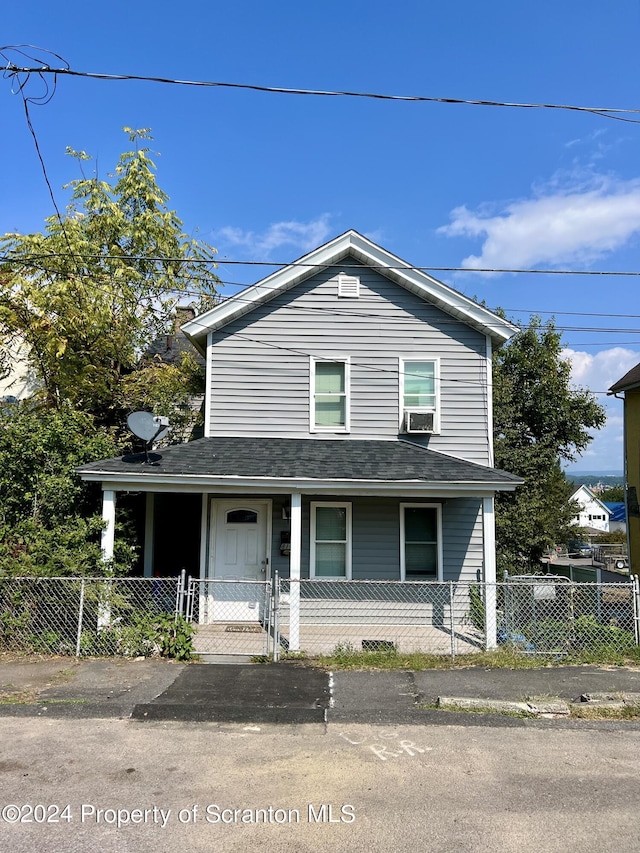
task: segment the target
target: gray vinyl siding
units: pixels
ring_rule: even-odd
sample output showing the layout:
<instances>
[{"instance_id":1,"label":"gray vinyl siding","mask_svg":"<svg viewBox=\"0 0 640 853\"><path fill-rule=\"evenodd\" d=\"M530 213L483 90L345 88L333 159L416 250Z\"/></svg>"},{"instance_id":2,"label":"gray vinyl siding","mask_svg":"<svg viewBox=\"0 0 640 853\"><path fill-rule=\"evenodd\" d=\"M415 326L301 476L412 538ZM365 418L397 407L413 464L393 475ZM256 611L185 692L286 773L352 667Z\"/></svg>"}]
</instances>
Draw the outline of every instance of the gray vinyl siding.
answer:
<instances>
[{"instance_id":1,"label":"gray vinyl siding","mask_svg":"<svg viewBox=\"0 0 640 853\"><path fill-rule=\"evenodd\" d=\"M348 502L352 503L352 579L400 580L400 503L420 503L414 498L410 499L383 497L345 497L318 495L304 495L302 501L302 528L301 577L310 577L310 505L312 501ZM469 497L442 500L443 581L474 581L481 577L483 569L482 518L482 499ZM283 578L289 578L290 557L281 553L281 533L290 531L290 521L283 517L290 505L289 495L225 495L208 495L209 499L233 500L272 500L271 571ZM198 559L194 557L192 566L187 566L188 573L195 577L199 576ZM182 496L167 496L169 502L182 501ZM430 499L425 503L436 503L440 501ZM195 515L199 526L199 508Z\"/></svg>"},{"instance_id":2,"label":"gray vinyl siding","mask_svg":"<svg viewBox=\"0 0 640 853\"><path fill-rule=\"evenodd\" d=\"M408 501L402 498L372 497L355 497L350 500L352 507L352 579L400 580L400 503L418 503L414 498ZM477 498L454 498L442 503L443 581L474 581L483 575L483 560L482 501ZM350 499L342 497L310 496L303 498L302 513L302 538L301 577L309 577L310 533L310 503L317 500L341 503ZM289 577L287 557L278 569L282 577ZM436 503L439 501L430 499L425 503ZM274 555L276 534L274 530ZM276 515L274 504L274 520Z\"/></svg>"},{"instance_id":3,"label":"gray vinyl siding","mask_svg":"<svg viewBox=\"0 0 640 853\"><path fill-rule=\"evenodd\" d=\"M401 418L399 391L399 357L440 358L441 435L409 437L435 450L489 465L485 336L367 267L344 270L360 276L361 296L357 299L338 299L336 276L344 268L337 266L317 274L211 334L210 435L256 435L280 437L398 438ZM351 360L350 402L351 424L350 433L310 433L310 356Z\"/></svg>"}]
</instances>

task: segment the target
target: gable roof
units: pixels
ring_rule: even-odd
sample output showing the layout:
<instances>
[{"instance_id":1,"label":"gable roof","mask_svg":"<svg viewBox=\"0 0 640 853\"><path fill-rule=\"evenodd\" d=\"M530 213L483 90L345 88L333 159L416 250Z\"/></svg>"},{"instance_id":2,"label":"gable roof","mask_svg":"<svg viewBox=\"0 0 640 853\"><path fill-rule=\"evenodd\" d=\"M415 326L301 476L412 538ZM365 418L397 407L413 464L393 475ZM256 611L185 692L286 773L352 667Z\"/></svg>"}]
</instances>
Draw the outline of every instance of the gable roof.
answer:
<instances>
[{"instance_id":1,"label":"gable roof","mask_svg":"<svg viewBox=\"0 0 640 853\"><path fill-rule=\"evenodd\" d=\"M157 483L215 487L232 485L236 488L249 485L275 489L308 487L333 492L356 488L383 489L432 488L444 493L462 489L465 493L513 489L524 481L512 474L433 451L408 441L264 438L222 436L201 439L153 452L150 463L140 454L89 463L76 469L83 479L117 483Z\"/></svg>"},{"instance_id":2,"label":"gable roof","mask_svg":"<svg viewBox=\"0 0 640 853\"><path fill-rule=\"evenodd\" d=\"M579 486L571 496L570 501L577 500L580 502L578 497L581 493L587 501L593 502L599 505L608 516L612 511L594 494L595 493L584 484Z\"/></svg>"},{"instance_id":3,"label":"gable roof","mask_svg":"<svg viewBox=\"0 0 640 853\"><path fill-rule=\"evenodd\" d=\"M194 320L183 325L182 330L203 350L208 332L216 330L284 292L317 273L318 269L338 264L348 256L363 264L370 266L399 285L491 338L496 345L501 345L518 331L517 327L445 284L397 257L354 230L346 232L214 307Z\"/></svg>"},{"instance_id":4,"label":"gable roof","mask_svg":"<svg viewBox=\"0 0 640 853\"><path fill-rule=\"evenodd\" d=\"M613 385L609 389L609 394L614 394L620 391L630 390L640 386L640 363L639 363Z\"/></svg>"}]
</instances>

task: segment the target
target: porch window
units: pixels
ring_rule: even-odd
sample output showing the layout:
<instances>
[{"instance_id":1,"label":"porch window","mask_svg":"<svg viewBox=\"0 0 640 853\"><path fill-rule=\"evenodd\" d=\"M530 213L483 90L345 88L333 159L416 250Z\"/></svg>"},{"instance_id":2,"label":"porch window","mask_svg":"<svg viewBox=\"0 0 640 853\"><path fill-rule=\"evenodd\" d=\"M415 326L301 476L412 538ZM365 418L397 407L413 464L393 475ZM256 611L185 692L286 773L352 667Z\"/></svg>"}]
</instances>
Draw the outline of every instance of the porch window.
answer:
<instances>
[{"instance_id":1,"label":"porch window","mask_svg":"<svg viewBox=\"0 0 640 853\"><path fill-rule=\"evenodd\" d=\"M230 524L257 524L258 519L258 515L255 511L243 509L234 510L228 511L226 515L226 521Z\"/></svg>"},{"instance_id":2,"label":"porch window","mask_svg":"<svg viewBox=\"0 0 640 853\"><path fill-rule=\"evenodd\" d=\"M325 578L350 578L351 572L351 503L335 503L315 502L311 504L311 526L310 559L311 577Z\"/></svg>"},{"instance_id":3,"label":"porch window","mask_svg":"<svg viewBox=\"0 0 640 853\"><path fill-rule=\"evenodd\" d=\"M402 504L400 521L401 533L401 576L403 580L441 580L441 526L439 505L411 504Z\"/></svg>"},{"instance_id":4,"label":"porch window","mask_svg":"<svg viewBox=\"0 0 640 853\"><path fill-rule=\"evenodd\" d=\"M312 359L311 366L312 389L311 400L311 431L348 432L349 411L348 398L349 375L347 361L328 361Z\"/></svg>"},{"instance_id":5,"label":"porch window","mask_svg":"<svg viewBox=\"0 0 640 853\"><path fill-rule=\"evenodd\" d=\"M420 430L409 428L408 412L414 412L432 415L431 428L424 431L439 432L439 399L438 389L439 381L439 359L417 360L400 359L400 384L401 416L405 429L412 432Z\"/></svg>"}]
</instances>

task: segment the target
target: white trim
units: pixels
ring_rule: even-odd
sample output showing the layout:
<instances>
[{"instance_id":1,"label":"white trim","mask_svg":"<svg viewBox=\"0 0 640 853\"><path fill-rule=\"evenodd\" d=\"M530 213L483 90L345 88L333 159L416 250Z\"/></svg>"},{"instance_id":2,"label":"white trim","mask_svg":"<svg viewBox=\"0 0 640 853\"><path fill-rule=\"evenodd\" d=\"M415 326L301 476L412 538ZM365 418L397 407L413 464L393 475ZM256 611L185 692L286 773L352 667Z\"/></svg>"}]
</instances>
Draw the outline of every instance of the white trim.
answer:
<instances>
[{"instance_id":1,"label":"white trim","mask_svg":"<svg viewBox=\"0 0 640 853\"><path fill-rule=\"evenodd\" d=\"M486 337L486 370L487 406L487 428L489 463L490 468L494 466L494 441L493 434L494 430L493 413L493 382L492 359L492 340L488 334Z\"/></svg>"},{"instance_id":2,"label":"white trim","mask_svg":"<svg viewBox=\"0 0 640 853\"><path fill-rule=\"evenodd\" d=\"M467 496L473 494L490 495L497 491L514 491L523 482L505 483L478 481L455 481L443 482L412 480L401 481L309 479L241 477L217 477L205 475L137 475L130 475L126 478L97 472L93 474L83 474L82 479L89 481L101 481L104 488L116 488L120 491L176 491L189 492L216 491L237 493L246 489L278 492L323 490L383 496L406 492L434 496L445 492L450 496Z\"/></svg>"},{"instance_id":3,"label":"white trim","mask_svg":"<svg viewBox=\"0 0 640 853\"><path fill-rule=\"evenodd\" d=\"M289 651L299 651L300 645L300 585L299 581L301 573L302 525L302 495L298 492L292 492L290 496L291 504L290 529L291 544L290 557L290 579L295 582L289 584Z\"/></svg>"},{"instance_id":4,"label":"white trim","mask_svg":"<svg viewBox=\"0 0 640 853\"><path fill-rule=\"evenodd\" d=\"M202 492L201 522L200 558L200 579L205 580L207 575L208 557L208 524L210 501L210 495L206 492Z\"/></svg>"},{"instance_id":5,"label":"white trim","mask_svg":"<svg viewBox=\"0 0 640 853\"><path fill-rule=\"evenodd\" d=\"M322 267L337 265L349 255L357 261L380 268L380 273L484 334L489 334L499 344L509 339L518 331L517 327L455 290L422 271L415 268L352 229L298 259L297 263L282 268L182 326L182 331L197 342L200 348L206 332L221 328L232 320L250 311L309 277L318 273Z\"/></svg>"},{"instance_id":6,"label":"white trim","mask_svg":"<svg viewBox=\"0 0 640 853\"><path fill-rule=\"evenodd\" d=\"M265 507L265 540L262 547L267 561L264 565L264 576L255 580L267 580L271 563L272 520L272 501L268 499L239 496L235 498L230 497L222 499L215 497L210 497L209 532L209 552L205 567L205 579L212 579L216 577L214 567L217 528L218 522L218 510L228 504L226 512L234 508L248 508L252 509L256 506Z\"/></svg>"},{"instance_id":7,"label":"white trim","mask_svg":"<svg viewBox=\"0 0 640 853\"><path fill-rule=\"evenodd\" d=\"M404 418L405 414L404 397L405 373L405 364L413 362L429 362L434 364L435 407L406 407L414 411L419 411L427 413L434 412L434 428L432 432L427 434L441 434L441 404L440 357L428 355L407 355L398 357L399 430L402 434L408 434L404 428ZM409 435L416 435L415 432Z\"/></svg>"},{"instance_id":8,"label":"white trim","mask_svg":"<svg viewBox=\"0 0 640 853\"><path fill-rule=\"evenodd\" d=\"M427 508L436 510L436 516L437 528L436 532L437 538L436 544L437 560L437 571L435 580L439 582L443 582L443 553L442 530L442 506L440 503L412 502L402 502L399 504L400 514L400 577L401 581L406 581L405 532L405 517L404 510L407 508Z\"/></svg>"},{"instance_id":9,"label":"white trim","mask_svg":"<svg viewBox=\"0 0 640 853\"><path fill-rule=\"evenodd\" d=\"M350 432L350 421L351 395L350 391L351 379L350 356L323 357L309 356L309 433L345 434ZM344 365L345 425L340 427L324 426L315 425L315 387L316 363L335 363Z\"/></svg>"},{"instance_id":10,"label":"white trim","mask_svg":"<svg viewBox=\"0 0 640 853\"><path fill-rule=\"evenodd\" d=\"M204 437L210 437L211 433L211 407L213 398L211 385L212 383L212 360L213 356L212 337L212 333L208 333L206 340L205 363L205 371L206 375L205 384L205 402L204 425Z\"/></svg>"},{"instance_id":11,"label":"white trim","mask_svg":"<svg viewBox=\"0 0 640 853\"><path fill-rule=\"evenodd\" d=\"M309 577L312 579L316 577L315 570L316 538L316 509L319 507L327 507L342 508L346 509L346 530L345 553L345 575L335 576L337 578L342 578L350 581L352 577L352 502L330 501L312 501L310 504L310 542ZM322 578L331 578L332 576L321 575Z\"/></svg>"}]
</instances>

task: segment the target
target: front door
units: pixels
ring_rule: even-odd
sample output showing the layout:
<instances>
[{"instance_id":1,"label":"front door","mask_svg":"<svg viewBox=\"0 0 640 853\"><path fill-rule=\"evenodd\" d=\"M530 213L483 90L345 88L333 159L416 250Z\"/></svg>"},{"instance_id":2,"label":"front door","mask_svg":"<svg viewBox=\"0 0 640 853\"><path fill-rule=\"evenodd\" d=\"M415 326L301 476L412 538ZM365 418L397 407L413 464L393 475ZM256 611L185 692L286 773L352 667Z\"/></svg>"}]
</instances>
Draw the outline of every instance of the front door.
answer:
<instances>
[{"instance_id":1,"label":"front door","mask_svg":"<svg viewBox=\"0 0 640 853\"><path fill-rule=\"evenodd\" d=\"M270 501L226 500L213 500L211 508L211 542L207 581L209 604L207 611L214 621L244 622L251 621L262 621L264 615L265 589L264 583L268 578L268 542Z\"/></svg>"}]
</instances>

